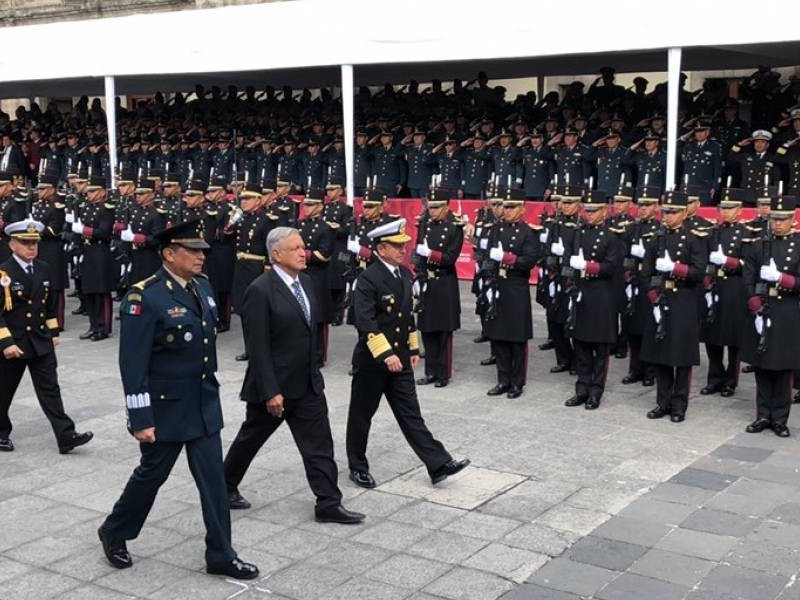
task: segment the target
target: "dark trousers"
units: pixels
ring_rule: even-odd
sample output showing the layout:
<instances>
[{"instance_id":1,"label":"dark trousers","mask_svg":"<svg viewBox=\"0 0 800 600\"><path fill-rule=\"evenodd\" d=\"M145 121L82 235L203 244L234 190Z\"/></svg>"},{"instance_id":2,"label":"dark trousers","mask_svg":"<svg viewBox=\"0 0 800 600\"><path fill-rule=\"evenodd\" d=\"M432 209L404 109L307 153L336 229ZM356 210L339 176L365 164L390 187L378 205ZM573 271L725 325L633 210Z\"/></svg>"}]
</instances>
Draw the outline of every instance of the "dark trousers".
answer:
<instances>
[{"instance_id":1,"label":"dark trousers","mask_svg":"<svg viewBox=\"0 0 800 600\"><path fill-rule=\"evenodd\" d=\"M577 378L575 388L577 398L592 398L599 401L603 395L606 381L609 359L609 353L610 345L585 342L577 340L573 340L575 351L575 365L577 372Z\"/></svg>"},{"instance_id":2,"label":"dark trousers","mask_svg":"<svg viewBox=\"0 0 800 600\"><path fill-rule=\"evenodd\" d=\"M218 324L228 328L230 327L231 315L231 295L227 292L217 292Z\"/></svg>"},{"instance_id":3,"label":"dark trousers","mask_svg":"<svg viewBox=\"0 0 800 600\"><path fill-rule=\"evenodd\" d=\"M278 418L270 415L264 403L247 403L246 417L225 458L225 477L228 491L233 491L237 489L256 454L280 424L286 421L301 455L309 485L316 498L316 506L322 510L340 505L342 495L337 485L338 469L334 459L333 443L325 397L309 391L302 399L284 399L284 418Z\"/></svg>"},{"instance_id":4,"label":"dark trousers","mask_svg":"<svg viewBox=\"0 0 800 600\"><path fill-rule=\"evenodd\" d=\"M113 320L112 315L112 303L110 293L90 294L85 294L85 304L90 323L90 329L98 333L103 333L107 335L111 333Z\"/></svg>"},{"instance_id":5,"label":"dark trousers","mask_svg":"<svg viewBox=\"0 0 800 600\"><path fill-rule=\"evenodd\" d=\"M409 188L409 194L411 198L427 199L428 190L425 188Z\"/></svg>"},{"instance_id":6,"label":"dark trousers","mask_svg":"<svg viewBox=\"0 0 800 600\"><path fill-rule=\"evenodd\" d=\"M522 343L499 341L493 341L496 360L498 379L498 384L522 388L526 382L527 360L527 343Z\"/></svg>"},{"instance_id":7,"label":"dark trousers","mask_svg":"<svg viewBox=\"0 0 800 600\"><path fill-rule=\"evenodd\" d=\"M654 370L653 366L640 359L643 335L628 334L629 354L629 374L639 378L650 377L654 377Z\"/></svg>"},{"instance_id":8,"label":"dark trousers","mask_svg":"<svg viewBox=\"0 0 800 600\"><path fill-rule=\"evenodd\" d=\"M185 446L189 467L198 489L206 531L206 564L226 563L237 557L231 546L231 522L223 469L221 440L219 432L208 436L184 442L155 442L151 444L140 444L141 457L140 464L134 470L120 497L102 526L110 538L117 540L129 540L137 538L154 503L158 490L168 477L181 451Z\"/></svg>"},{"instance_id":9,"label":"dark trousers","mask_svg":"<svg viewBox=\"0 0 800 600\"><path fill-rule=\"evenodd\" d=\"M728 346L728 363L727 368L723 362L725 346L714 345L706 343L705 345L707 354L709 361L709 366L707 380L707 385L717 387L727 386L736 389L738 382L738 377L740 368L739 353L739 347Z\"/></svg>"},{"instance_id":10,"label":"dark trousers","mask_svg":"<svg viewBox=\"0 0 800 600\"><path fill-rule=\"evenodd\" d=\"M449 380L452 376L452 332L423 332L422 335L423 344L425 349L425 372L426 376L434 377L439 380Z\"/></svg>"},{"instance_id":11,"label":"dark trousers","mask_svg":"<svg viewBox=\"0 0 800 600\"><path fill-rule=\"evenodd\" d=\"M628 351L628 335L621 326L618 326L617 337L616 343L613 348L614 354L626 354Z\"/></svg>"},{"instance_id":12,"label":"dark trousers","mask_svg":"<svg viewBox=\"0 0 800 600\"><path fill-rule=\"evenodd\" d=\"M757 418L764 418L775 424L786 424L789 416L792 399L792 384L793 374L791 370L778 371L755 368L756 387L756 400Z\"/></svg>"},{"instance_id":13,"label":"dark trousers","mask_svg":"<svg viewBox=\"0 0 800 600\"><path fill-rule=\"evenodd\" d=\"M50 423L57 440L60 441L75 432L75 424L65 413L57 376L57 362L55 351L43 355L12 359L6 359L0 353L0 438L7 440L12 430L12 426L8 413L13 398L26 368L29 372L39 404Z\"/></svg>"},{"instance_id":14,"label":"dark trousers","mask_svg":"<svg viewBox=\"0 0 800 600\"><path fill-rule=\"evenodd\" d=\"M334 306L333 325L336 326L341 325L344 319L346 293L346 289L331 289L330 293L333 306Z\"/></svg>"},{"instance_id":15,"label":"dark trousers","mask_svg":"<svg viewBox=\"0 0 800 600\"><path fill-rule=\"evenodd\" d=\"M328 323L317 323L317 342L319 346L317 351L319 359L319 366L321 367L327 364L329 340L329 332L330 328Z\"/></svg>"},{"instance_id":16,"label":"dark trousers","mask_svg":"<svg viewBox=\"0 0 800 600\"><path fill-rule=\"evenodd\" d=\"M377 410L382 395L385 395L391 409L402 432L412 449L425 465L429 473L433 473L452 458L441 443L433 437L422 418L414 381L413 370L407 369L399 373L391 373L387 371L366 371L356 369L352 380L346 439L349 468L353 470L369 471L369 466L366 456L366 452L372 417Z\"/></svg>"},{"instance_id":17,"label":"dark trousers","mask_svg":"<svg viewBox=\"0 0 800 600\"><path fill-rule=\"evenodd\" d=\"M56 303L56 317L59 329L63 331L65 327L65 303L66 299L64 290L52 290L51 293L55 294L57 298Z\"/></svg>"},{"instance_id":18,"label":"dark trousers","mask_svg":"<svg viewBox=\"0 0 800 600\"><path fill-rule=\"evenodd\" d=\"M688 400L690 389L691 367L676 367L661 365L654 365L657 388L657 402L658 406L669 411L672 415L685 415L688 405Z\"/></svg>"},{"instance_id":19,"label":"dark trousers","mask_svg":"<svg viewBox=\"0 0 800 600\"><path fill-rule=\"evenodd\" d=\"M556 359L556 364L561 365L572 366L574 358L574 352L572 343L566 332L566 325L555 321L548 321L548 327L550 338L553 342Z\"/></svg>"}]
</instances>

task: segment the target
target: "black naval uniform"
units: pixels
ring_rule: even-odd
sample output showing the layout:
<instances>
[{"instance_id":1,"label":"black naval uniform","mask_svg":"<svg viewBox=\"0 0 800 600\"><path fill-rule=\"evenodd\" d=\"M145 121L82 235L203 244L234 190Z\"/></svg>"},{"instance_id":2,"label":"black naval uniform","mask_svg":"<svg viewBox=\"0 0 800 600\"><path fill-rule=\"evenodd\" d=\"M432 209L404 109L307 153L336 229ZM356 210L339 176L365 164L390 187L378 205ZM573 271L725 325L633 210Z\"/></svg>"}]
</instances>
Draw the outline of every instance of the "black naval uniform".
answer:
<instances>
[{"instance_id":1,"label":"black naval uniform","mask_svg":"<svg viewBox=\"0 0 800 600\"><path fill-rule=\"evenodd\" d=\"M769 152L759 154L754 151L743 151L740 146L734 144L728 156L729 161L739 167L739 180L738 187L750 190L762 190L767 185L773 185L779 178L779 171L776 165L778 157Z\"/></svg>"},{"instance_id":2,"label":"black naval uniform","mask_svg":"<svg viewBox=\"0 0 800 600\"><path fill-rule=\"evenodd\" d=\"M90 330L95 333L92 339L103 339L111 333L113 320L111 292L116 288L116 271L110 246L114 220L114 205L102 202L87 203L82 210L81 219L83 226L81 240L83 252L82 271L82 289L90 322Z\"/></svg>"},{"instance_id":3,"label":"black naval uniform","mask_svg":"<svg viewBox=\"0 0 800 600\"><path fill-rule=\"evenodd\" d=\"M529 146L522 151L520 162L521 174L520 172L521 186L525 192L526 200L543 200L546 190L550 188L555 170L555 166L552 159L552 150L549 146L543 145L537 149Z\"/></svg>"},{"instance_id":4,"label":"black naval uniform","mask_svg":"<svg viewBox=\"0 0 800 600\"><path fill-rule=\"evenodd\" d=\"M342 253L346 251L347 239L349 234L351 221L353 217L353 208L341 200L327 203L323 212L323 217L328 225L332 228L334 235L333 259L328 270L330 278L330 291L333 314L332 325L340 325L344 319L343 311L346 294L345 270L347 265L339 258Z\"/></svg>"},{"instance_id":5,"label":"black naval uniform","mask_svg":"<svg viewBox=\"0 0 800 600\"><path fill-rule=\"evenodd\" d=\"M276 216L260 208L252 212L244 213L240 221L233 226L226 229L227 235L236 237L236 261L234 269L232 292L232 303L234 312L239 314L243 304L245 291L252 281L263 272L266 261L266 239L269 231L274 227L277 220Z\"/></svg>"},{"instance_id":6,"label":"black naval uniform","mask_svg":"<svg viewBox=\"0 0 800 600\"><path fill-rule=\"evenodd\" d=\"M448 211L444 220L438 221L428 219L426 214L421 222L425 230L418 230L417 243L421 244L425 240L430 250L430 255L426 258L422 257L418 268L417 279L420 289L421 304L417 322L425 350L425 378L446 384L452 376L453 332L460 328L460 294L455 265L459 257L463 242L463 222Z\"/></svg>"},{"instance_id":7,"label":"black naval uniform","mask_svg":"<svg viewBox=\"0 0 800 600\"><path fill-rule=\"evenodd\" d=\"M316 310L315 321L318 330L316 340L320 347L318 355L323 366L327 361L329 326L333 320L334 310L330 290L330 274L331 260L334 256L334 248L335 232L328 224L320 213L317 217L304 219L300 224L299 230L305 244L306 254L306 273L310 276L316 300L315 305Z\"/></svg>"},{"instance_id":8,"label":"black naval uniform","mask_svg":"<svg viewBox=\"0 0 800 600\"><path fill-rule=\"evenodd\" d=\"M487 338L486 331L487 311L488 307L484 293L484 288L491 280L488 273L484 269L488 259L489 247L493 229L498 222L491 207L485 206L477 210L475 227L472 235L473 255L476 271L472 281L471 292L476 296L476 304L475 313L479 316L481 324L481 334L478 340L484 342ZM493 345L490 340L491 352L489 363L494 365L494 355Z\"/></svg>"},{"instance_id":9,"label":"black naval uniform","mask_svg":"<svg viewBox=\"0 0 800 600\"><path fill-rule=\"evenodd\" d=\"M158 242L154 236L155 233L164 229L166 224L166 214L156 207L156 203L154 202L146 206L141 206L135 203L130 207L128 226L134 235L132 242L131 255L131 267L129 281L134 282L141 281L151 276L160 268L161 262L158 252Z\"/></svg>"},{"instance_id":10,"label":"black naval uniform","mask_svg":"<svg viewBox=\"0 0 800 600\"><path fill-rule=\"evenodd\" d=\"M231 204L227 202L219 202L213 211L209 210L209 214L216 212L210 237L210 248L205 265L206 273L214 290L219 320L217 324L218 333L230 329L231 310L231 297L236 259L236 242L232 237L225 234L225 227L229 220L232 210Z\"/></svg>"},{"instance_id":11,"label":"black naval uniform","mask_svg":"<svg viewBox=\"0 0 800 600\"><path fill-rule=\"evenodd\" d=\"M65 206L56 195L52 200L44 202L39 200L32 205L32 218L42 223L45 227L41 234L38 258L50 265L51 289L50 293L56 297L59 328L63 330L64 326L64 313L65 303L64 290L69 287L68 282L67 257L64 248L63 232L65 223Z\"/></svg>"}]
</instances>

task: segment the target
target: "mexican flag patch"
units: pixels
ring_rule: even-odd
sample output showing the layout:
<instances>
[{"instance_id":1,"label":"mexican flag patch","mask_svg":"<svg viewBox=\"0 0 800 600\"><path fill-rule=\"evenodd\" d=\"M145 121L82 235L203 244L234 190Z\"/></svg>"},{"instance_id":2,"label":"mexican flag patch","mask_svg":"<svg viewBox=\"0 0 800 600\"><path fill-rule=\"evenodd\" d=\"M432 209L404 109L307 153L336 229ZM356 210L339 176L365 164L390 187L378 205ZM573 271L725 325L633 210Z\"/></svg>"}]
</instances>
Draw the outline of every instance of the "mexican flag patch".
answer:
<instances>
[{"instance_id":1,"label":"mexican flag patch","mask_svg":"<svg viewBox=\"0 0 800 600\"><path fill-rule=\"evenodd\" d=\"M141 314L142 309L141 304L130 304L125 308L124 313L129 315L138 316Z\"/></svg>"}]
</instances>

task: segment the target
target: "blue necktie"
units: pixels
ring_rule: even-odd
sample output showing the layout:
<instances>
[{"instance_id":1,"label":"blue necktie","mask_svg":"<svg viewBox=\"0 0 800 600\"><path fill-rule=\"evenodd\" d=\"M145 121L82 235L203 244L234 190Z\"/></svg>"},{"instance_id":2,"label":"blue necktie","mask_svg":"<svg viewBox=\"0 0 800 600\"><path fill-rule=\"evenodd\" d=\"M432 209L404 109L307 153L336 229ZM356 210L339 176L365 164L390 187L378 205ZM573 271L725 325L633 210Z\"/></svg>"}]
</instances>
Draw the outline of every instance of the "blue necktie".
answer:
<instances>
[{"instance_id":1,"label":"blue necktie","mask_svg":"<svg viewBox=\"0 0 800 600\"><path fill-rule=\"evenodd\" d=\"M310 314L308 306L306 304L300 285L299 280L295 280L292 284L292 288L295 296L297 300L300 305L307 324L311 324L310 318Z\"/></svg>"}]
</instances>

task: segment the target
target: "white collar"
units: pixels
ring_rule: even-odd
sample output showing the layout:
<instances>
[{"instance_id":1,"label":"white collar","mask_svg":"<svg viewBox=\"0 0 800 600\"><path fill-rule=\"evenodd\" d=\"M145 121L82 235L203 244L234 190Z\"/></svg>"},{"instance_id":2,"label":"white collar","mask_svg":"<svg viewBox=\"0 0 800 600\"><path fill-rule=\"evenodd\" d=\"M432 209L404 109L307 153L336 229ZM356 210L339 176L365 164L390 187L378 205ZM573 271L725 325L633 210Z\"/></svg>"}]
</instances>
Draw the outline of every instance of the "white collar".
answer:
<instances>
[{"instance_id":1,"label":"white collar","mask_svg":"<svg viewBox=\"0 0 800 600\"><path fill-rule=\"evenodd\" d=\"M297 280L299 282L299 275L293 278L284 270L277 264L273 264L272 267L284 283L291 288Z\"/></svg>"},{"instance_id":2,"label":"white collar","mask_svg":"<svg viewBox=\"0 0 800 600\"><path fill-rule=\"evenodd\" d=\"M379 260L389 271L392 275L393 276L395 276L395 273L396 269L399 273L399 266L395 267L394 267L384 260L376 253L375 255Z\"/></svg>"},{"instance_id":3,"label":"white collar","mask_svg":"<svg viewBox=\"0 0 800 600\"><path fill-rule=\"evenodd\" d=\"M23 271L27 273L27 269L28 267L33 265L33 260L29 263L28 263L24 261L19 257L16 254L12 253L12 255L18 264L19 264Z\"/></svg>"}]
</instances>

